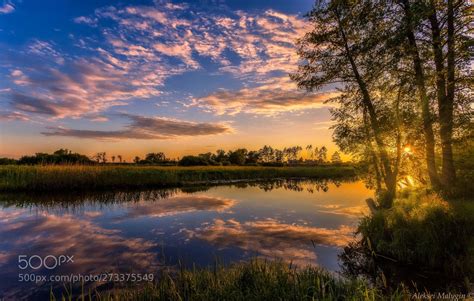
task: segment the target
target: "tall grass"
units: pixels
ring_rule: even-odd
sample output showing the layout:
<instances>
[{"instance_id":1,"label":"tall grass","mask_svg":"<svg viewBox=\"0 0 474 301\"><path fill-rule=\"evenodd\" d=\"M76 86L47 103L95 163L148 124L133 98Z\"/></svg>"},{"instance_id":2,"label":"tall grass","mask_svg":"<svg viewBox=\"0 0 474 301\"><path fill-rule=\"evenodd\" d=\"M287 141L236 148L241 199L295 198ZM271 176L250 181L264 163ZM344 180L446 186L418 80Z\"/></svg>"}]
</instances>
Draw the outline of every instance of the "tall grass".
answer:
<instances>
[{"instance_id":1,"label":"tall grass","mask_svg":"<svg viewBox=\"0 0 474 301\"><path fill-rule=\"evenodd\" d=\"M118 188L171 187L192 184L200 184L240 180L249 180L283 178L329 178L351 176L355 176L355 170L349 166L292 167L165 167L121 166L16 166L0 166L0 191L41 191Z\"/></svg>"},{"instance_id":2,"label":"tall grass","mask_svg":"<svg viewBox=\"0 0 474 301\"><path fill-rule=\"evenodd\" d=\"M385 295L379 290L371 287L365 282L358 280L349 280L338 277L324 270L313 267L298 269L280 261L272 261L252 260L248 262L234 264L227 267L218 264L214 268L195 269L182 269L177 272L163 271L156 282L142 287L115 289L100 293L96 292L83 293L80 298L100 300L244 300L248 301L253 300L403 300L408 298L406 293L401 290L394 292L389 296ZM60 295L58 299L52 295L50 300L58 300L59 298L72 299L71 296Z\"/></svg>"}]
</instances>

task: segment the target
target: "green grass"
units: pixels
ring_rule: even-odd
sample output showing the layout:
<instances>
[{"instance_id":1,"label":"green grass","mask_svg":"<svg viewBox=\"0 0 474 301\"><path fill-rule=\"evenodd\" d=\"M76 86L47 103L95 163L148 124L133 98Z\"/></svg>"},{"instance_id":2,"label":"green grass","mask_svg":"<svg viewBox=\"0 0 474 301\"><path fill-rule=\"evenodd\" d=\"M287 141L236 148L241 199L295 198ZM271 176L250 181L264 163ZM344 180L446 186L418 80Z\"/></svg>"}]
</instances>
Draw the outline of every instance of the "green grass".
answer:
<instances>
[{"instance_id":1,"label":"green grass","mask_svg":"<svg viewBox=\"0 0 474 301\"><path fill-rule=\"evenodd\" d=\"M155 283L146 285L140 288L117 288L100 293L94 291L83 293L79 298L99 300L244 300L248 301L253 300L407 300L408 296L404 290L398 290L387 296L377 289L360 280L349 280L338 277L322 269L311 267L298 269L280 261L272 261L252 260L248 262L234 264L226 267L221 265L212 268L202 269L182 269L176 272L163 271ZM64 295L51 296L51 300L73 300L72 296Z\"/></svg>"},{"instance_id":2,"label":"green grass","mask_svg":"<svg viewBox=\"0 0 474 301\"><path fill-rule=\"evenodd\" d=\"M238 180L264 180L278 178L331 178L355 176L355 169L350 166L289 167L239 167L235 166L225 167L181 167L125 166L24 166L6 165L8 166L0 166L0 191L44 191L125 188L168 187L197 184L217 183Z\"/></svg>"}]
</instances>

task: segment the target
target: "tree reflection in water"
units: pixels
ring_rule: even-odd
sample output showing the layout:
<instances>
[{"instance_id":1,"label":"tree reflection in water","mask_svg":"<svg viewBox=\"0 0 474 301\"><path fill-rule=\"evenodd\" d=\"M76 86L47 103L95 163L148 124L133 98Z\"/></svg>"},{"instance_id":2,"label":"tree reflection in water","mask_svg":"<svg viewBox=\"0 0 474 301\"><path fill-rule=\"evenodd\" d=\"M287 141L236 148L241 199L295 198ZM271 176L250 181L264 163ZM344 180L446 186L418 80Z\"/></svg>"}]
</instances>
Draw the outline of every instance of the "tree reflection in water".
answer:
<instances>
[{"instance_id":1,"label":"tree reflection in water","mask_svg":"<svg viewBox=\"0 0 474 301\"><path fill-rule=\"evenodd\" d=\"M221 185L201 185L199 186L193 186L174 188L147 190L100 191L86 191L70 193L8 193L0 195L0 206L4 208L12 207L23 208L34 207L38 209L48 209L59 207L63 210L74 210L86 205L110 205L126 203L134 203L142 201L157 200L172 197L179 193L193 193L206 191L213 187ZM319 179L315 180L301 179L276 179L271 181L236 182L223 185L227 186L240 188L255 187L265 191L271 191L277 189L282 189L300 192L306 191L310 193L321 192L327 192L329 189L329 184L333 184L337 187L341 186L342 181L335 179ZM345 183L357 180L355 179L344 179Z\"/></svg>"}]
</instances>

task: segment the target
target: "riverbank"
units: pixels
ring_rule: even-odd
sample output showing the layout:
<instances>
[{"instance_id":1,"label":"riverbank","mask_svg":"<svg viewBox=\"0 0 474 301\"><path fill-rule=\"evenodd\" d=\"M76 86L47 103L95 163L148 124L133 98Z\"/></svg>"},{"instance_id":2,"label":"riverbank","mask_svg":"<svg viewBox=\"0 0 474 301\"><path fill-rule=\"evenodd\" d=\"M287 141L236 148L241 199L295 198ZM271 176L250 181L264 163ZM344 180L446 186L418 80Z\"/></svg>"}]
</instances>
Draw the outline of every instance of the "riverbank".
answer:
<instances>
[{"instance_id":1,"label":"riverbank","mask_svg":"<svg viewBox=\"0 0 474 301\"><path fill-rule=\"evenodd\" d=\"M116 165L106 166L84 166L80 165L64 166L28 166L9 165L0 167L0 191L42 191L106 189L121 188L154 188L175 187L191 185L216 184L231 183L237 181L267 180L279 178L293 178L306 179L354 177L357 171L351 166L331 166L291 167L230 166L181 167L143 166L120 166Z\"/></svg>"}]
</instances>

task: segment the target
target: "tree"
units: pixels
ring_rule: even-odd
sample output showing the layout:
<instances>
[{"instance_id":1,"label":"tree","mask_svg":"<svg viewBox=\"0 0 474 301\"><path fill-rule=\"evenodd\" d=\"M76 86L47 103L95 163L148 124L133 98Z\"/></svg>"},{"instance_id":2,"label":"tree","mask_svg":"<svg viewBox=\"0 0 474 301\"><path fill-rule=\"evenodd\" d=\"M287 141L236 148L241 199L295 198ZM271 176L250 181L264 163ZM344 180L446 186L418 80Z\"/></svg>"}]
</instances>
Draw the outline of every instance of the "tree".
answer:
<instances>
[{"instance_id":1,"label":"tree","mask_svg":"<svg viewBox=\"0 0 474 301\"><path fill-rule=\"evenodd\" d=\"M74 153L67 149L59 149L51 154L45 153L37 153L33 156L23 156L18 160L18 164L88 164L92 163L91 159L84 155L78 153Z\"/></svg>"},{"instance_id":2,"label":"tree","mask_svg":"<svg viewBox=\"0 0 474 301\"><path fill-rule=\"evenodd\" d=\"M120 163L122 163L123 162L122 157L121 155L117 155L117 157Z\"/></svg>"},{"instance_id":3,"label":"tree","mask_svg":"<svg viewBox=\"0 0 474 301\"><path fill-rule=\"evenodd\" d=\"M145 163L153 164L157 164L165 162L167 160L165 154L162 152L158 152L156 153L150 153L146 154L145 159Z\"/></svg>"},{"instance_id":4,"label":"tree","mask_svg":"<svg viewBox=\"0 0 474 301\"><path fill-rule=\"evenodd\" d=\"M385 71L386 58L380 50L387 37L386 22L382 9L371 1L335 1L317 1L313 9L309 14L309 20L314 24L313 30L305 35L299 42L298 53L303 62L299 67L297 72L291 75L292 79L296 81L299 87L304 88L310 91L320 89L324 86L338 82L342 84L342 95L336 100L343 103L357 103L355 112L359 114L366 112L372 138L375 143L374 153L380 162L385 188L386 202L385 206L390 207L396 191L397 172L392 163L384 135L385 118L381 118L378 104L383 102L373 90Z\"/></svg>"},{"instance_id":5,"label":"tree","mask_svg":"<svg viewBox=\"0 0 474 301\"><path fill-rule=\"evenodd\" d=\"M111 157L113 164L115 161L115 157L113 154Z\"/></svg>"},{"instance_id":6,"label":"tree","mask_svg":"<svg viewBox=\"0 0 474 301\"><path fill-rule=\"evenodd\" d=\"M96 161L98 163L104 163L104 165L107 161L107 159L106 152L100 152L98 153L94 156L93 157Z\"/></svg>"},{"instance_id":7,"label":"tree","mask_svg":"<svg viewBox=\"0 0 474 301\"><path fill-rule=\"evenodd\" d=\"M133 160L134 163L137 164L141 161L140 157L139 156L135 156Z\"/></svg>"},{"instance_id":8,"label":"tree","mask_svg":"<svg viewBox=\"0 0 474 301\"><path fill-rule=\"evenodd\" d=\"M312 150L313 146L311 145L307 145L306 148L307 153L308 157L308 159L313 159L313 154Z\"/></svg>"},{"instance_id":9,"label":"tree","mask_svg":"<svg viewBox=\"0 0 474 301\"><path fill-rule=\"evenodd\" d=\"M205 156L198 155L200 156L184 156L179 160L178 165L183 166L205 166L209 165L209 161L207 160Z\"/></svg>"},{"instance_id":10,"label":"tree","mask_svg":"<svg viewBox=\"0 0 474 301\"><path fill-rule=\"evenodd\" d=\"M319 149L318 147L314 147L313 151L311 155L312 158L318 158L319 153Z\"/></svg>"},{"instance_id":11,"label":"tree","mask_svg":"<svg viewBox=\"0 0 474 301\"><path fill-rule=\"evenodd\" d=\"M335 151L331 157L331 161L333 164L337 164L342 163L341 157L338 151Z\"/></svg>"},{"instance_id":12,"label":"tree","mask_svg":"<svg viewBox=\"0 0 474 301\"><path fill-rule=\"evenodd\" d=\"M224 163L224 162L228 161L228 156L226 154L225 150L221 149L220 149L216 151L216 155L214 157L213 155L213 160L220 163Z\"/></svg>"},{"instance_id":13,"label":"tree","mask_svg":"<svg viewBox=\"0 0 474 301\"><path fill-rule=\"evenodd\" d=\"M462 131L462 120L472 111L465 101L473 93L469 83L472 79L471 65L472 53L470 49L473 40L468 31L472 31L472 4L465 0L429 1L421 1L399 0L394 4L384 3L387 8L387 17L395 31L392 40L388 45L387 52L403 61L405 56L411 60L411 64L398 64L404 77L415 82L421 109L421 116L423 121L425 158L430 182L434 188L439 188L449 191L456 183L456 171L453 158L453 141L456 130ZM439 130L442 164L441 176L438 175L438 170L435 159L437 142L433 129L435 125Z\"/></svg>"},{"instance_id":14,"label":"tree","mask_svg":"<svg viewBox=\"0 0 474 301\"><path fill-rule=\"evenodd\" d=\"M419 49L414 31L414 18L410 2L410 0L401 0L400 5L402 6L403 12L402 25L403 23L402 31L406 37L407 44L408 56L412 58L414 75L419 97L422 114L424 136L425 140L425 155L429 178L433 186L438 187L440 183L437 173L435 158L435 140L432 123L432 116L429 97L427 93L426 80L422 59L419 52Z\"/></svg>"},{"instance_id":15,"label":"tree","mask_svg":"<svg viewBox=\"0 0 474 301\"><path fill-rule=\"evenodd\" d=\"M259 160L259 152L257 151L250 151L247 153L246 164L256 164Z\"/></svg>"},{"instance_id":16,"label":"tree","mask_svg":"<svg viewBox=\"0 0 474 301\"><path fill-rule=\"evenodd\" d=\"M318 156L318 160L320 163L324 163L327 159L327 148L324 146L322 146L319 150Z\"/></svg>"},{"instance_id":17,"label":"tree","mask_svg":"<svg viewBox=\"0 0 474 301\"><path fill-rule=\"evenodd\" d=\"M275 158L275 162L278 163L283 163L284 161L284 152L282 150L276 149L274 151Z\"/></svg>"},{"instance_id":18,"label":"tree","mask_svg":"<svg viewBox=\"0 0 474 301\"><path fill-rule=\"evenodd\" d=\"M259 150L259 159L265 163L274 162L275 160L275 158L274 149L270 146L265 145L264 147Z\"/></svg>"},{"instance_id":19,"label":"tree","mask_svg":"<svg viewBox=\"0 0 474 301\"><path fill-rule=\"evenodd\" d=\"M232 152L231 153L230 151L228 156L231 164L240 165L244 165L246 161L246 157L248 152L246 149L238 149Z\"/></svg>"}]
</instances>

